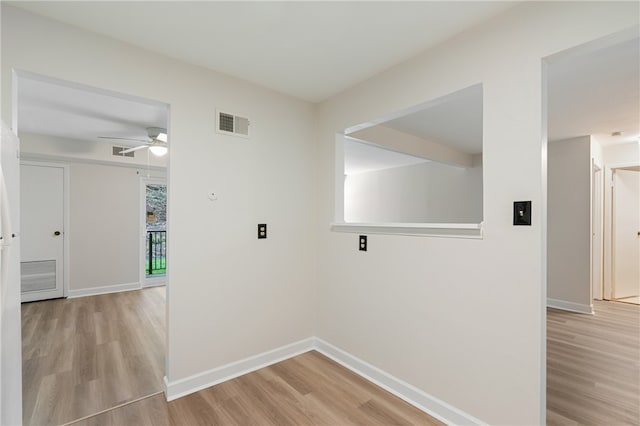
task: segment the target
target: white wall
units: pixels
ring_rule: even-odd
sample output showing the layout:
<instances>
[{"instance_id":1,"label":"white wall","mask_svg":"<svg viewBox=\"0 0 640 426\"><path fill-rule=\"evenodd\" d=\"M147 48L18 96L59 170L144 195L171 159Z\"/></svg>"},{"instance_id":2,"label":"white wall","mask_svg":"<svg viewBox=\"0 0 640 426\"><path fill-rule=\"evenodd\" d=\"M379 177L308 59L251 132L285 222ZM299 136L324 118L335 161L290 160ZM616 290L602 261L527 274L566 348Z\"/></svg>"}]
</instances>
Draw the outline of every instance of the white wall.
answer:
<instances>
[{"instance_id":1,"label":"white wall","mask_svg":"<svg viewBox=\"0 0 640 426\"><path fill-rule=\"evenodd\" d=\"M168 258L168 381L175 381L312 335L315 309L316 260L315 235L308 232L316 214L314 109L311 105L230 77L176 61L105 37L33 15L2 3L2 118L10 124L12 116L11 93L11 72L13 68L164 102L170 105L168 177ZM251 140L220 135L215 132L215 108L237 112L251 119ZM256 223L268 223L270 232L268 240L256 240ZM212 191L219 193L218 202L209 201L206 194Z\"/></svg>"},{"instance_id":2,"label":"white wall","mask_svg":"<svg viewBox=\"0 0 640 426\"><path fill-rule=\"evenodd\" d=\"M69 167L70 181L70 212L69 252L70 258L69 285L70 293L80 289L139 283L140 222L139 201L140 196L139 175L137 170L131 168L75 163Z\"/></svg>"},{"instance_id":3,"label":"white wall","mask_svg":"<svg viewBox=\"0 0 640 426\"><path fill-rule=\"evenodd\" d=\"M541 58L639 23L637 3L540 3L530 2L383 73L326 102L318 108L229 77L184 64L103 37L31 15L2 4L2 118L11 122L11 68L16 68L166 102L171 104L169 176L169 342L168 381L173 381L315 334L424 391L492 424L541 424L544 420L544 360L543 193ZM372 239L367 254L355 252L355 235L328 232L328 224L334 220L334 134L352 125L444 95L480 82L484 84L484 240L380 236ZM217 106L251 117L252 140L215 135L213 114ZM511 226L512 200L533 199L533 227ZM254 235L257 222L269 223L270 239L258 241ZM218 202L210 203L205 194L213 189L220 194ZM318 232L308 232L314 222Z\"/></svg>"},{"instance_id":4,"label":"white wall","mask_svg":"<svg viewBox=\"0 0 640 426\"><path fill-rule=\"evenodd\" d=\"M480 223L482 219L482 167L480 162L471 168L456 167L434 162L429 162L413 165L362 173L346 176L345 183L344 217L346 222L377 223L403 222L408 223Z\"/></svg>"},{"instance_id":5,"label":"white wall","mask_svg":"<svg viewBox=\"0 0 640 426\"><path fill-rule=\"evenodd\" d=\"M547 287L550 306L567 308L585 312L591 312L591 289L590 285L591 263L591 215L592 211L591 198L592 160L590 136L551 142L548 146L548 188Z\"/></svg>"},{"instance_id":6,"label":"white wall","mask_svg":"<svg viewBox=\"0 0 640 426\"><path fill-rule=\"evenodd\" d=\"M318 227L320 234L321 284L318 297L322 308L316 335L411 384L491 424L544 424L545 373L544 354L545 319L544 230L542 219L545 208L543 146L542 58L563 50L638 24L638 5L630 3L549 3L527 2L490 21L342 93L320 106L320 128L318 133L320 198ZM351 126L436 98L477 83L483 83L484 238L479 240L394 236L371 236L367 253L357 252L356 235L329 232L327 224L334 220L334 150L336 134ZM533 200L532 226L512 226L512 201Z\"/></svg>"},{"instance_id":7,"label":"white wall","mask_svg":"<svg viewBox=\"0 0 640 426\"><path fill-rule=\"evenodd\" d=\"M133 158L112 156L110 143L94 143L28 133L21 133L21 158L26 159L48 161L58 161L69 165L69 229L67 230L69 246L69 289L68 296L83 295L93 291L108 291L139 286L140 268L139 254L140 250L140 178L149 174L155 177L166 177L166 173L162 168L166 157L139 155ZM151 168L147 168L147 159Z\"/></svg>"},{"instance_id":8,"label":"white wall","mask_svg":"<svg viewBox=\"0 0 640 426\"><path fill-rule=\"evenodd\" d=\"M636 164L640 162L640 143L636 142L630 142L630 143L610 145L603 148L603 155L606 166L610 167L620 165Z\"/></svg>"},{"instance_id":9,"label":"white wall","mask_svg":"<svg viewBox=\"0 0 640 426\"><path fill-rule=\"evenodd\" d=\"M167 156L159 157L152 155L147 156L147 150L136 151L134 157L113 156L112 151L112 145L120 146L116 143L81 141L73 140L51 136L23 132L19 135L21 142L21 155L22 159L53 161L82 161L87 163L102 164L114 163L131 166L149 167L153 169L165 168L167 163Z\"/></svg>"},{"instance_id":10,"label":"white wall","mask_svg":"<svg viewBox=\"0 0 640 426\"><path fill-rule=\"evenodd\" d=\"M601 169L604 168L604 150L602 144L596 137L592 136L590 137L591 143L591 154L594 165Z\"/></svg>"}]
</instances>

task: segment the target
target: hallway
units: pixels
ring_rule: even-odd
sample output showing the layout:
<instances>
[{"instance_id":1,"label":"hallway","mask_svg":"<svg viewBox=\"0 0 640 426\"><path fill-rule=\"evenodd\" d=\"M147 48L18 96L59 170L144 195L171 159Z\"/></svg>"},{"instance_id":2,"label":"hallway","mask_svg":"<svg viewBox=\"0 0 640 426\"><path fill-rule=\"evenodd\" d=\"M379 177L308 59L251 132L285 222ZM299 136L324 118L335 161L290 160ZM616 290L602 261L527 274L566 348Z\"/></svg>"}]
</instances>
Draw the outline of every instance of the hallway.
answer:
<instances>
[{"instance_id":1,"label":"hallway","mask_svg":"<svg viewBox=\"0 0 640 426\"><path fill-rule=\"evenodd\" d=\"M548 308L547 327L547 425L640 425L640 305L594 300L595 315L578 314Z\"/></svg>"}]
</instances>

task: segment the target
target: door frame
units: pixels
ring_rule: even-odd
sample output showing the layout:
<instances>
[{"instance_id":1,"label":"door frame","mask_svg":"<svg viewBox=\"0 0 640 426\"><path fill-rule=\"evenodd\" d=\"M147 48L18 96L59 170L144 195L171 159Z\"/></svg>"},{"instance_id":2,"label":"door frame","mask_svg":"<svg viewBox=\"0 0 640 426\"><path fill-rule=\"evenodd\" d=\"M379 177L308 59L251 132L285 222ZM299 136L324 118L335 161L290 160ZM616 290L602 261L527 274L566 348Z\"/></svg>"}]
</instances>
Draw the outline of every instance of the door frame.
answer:
<instances>
[{"instance_id":1,"label":"door frame","mask_svg":"<svg viewBox=\"0 0 640 426\"><path fill-rule=\"evenodd\" d=\"M43 167L51 167L63 169L63 230L62 234L63 240L63 253L62 272L63 276L62 283L63 298L68 297L69 291L69 278L70 260L69 237L71 231L69 210L70 206L69 187L70 181L69 170L70 168L68 163L49 162L33 160L24 160L20 159L20 167L27 165ZM22 292L21 294L21 302L22 300Z\"/></svg>"},{"instance_id":2,"label":"door frame","mask_svg":"<svg viewBox=\"0 0 640 426\"><path fill-rule=\"evenodd\" d=\"M140 250L139 257L139 276L140 288L160 286L166 285L166 273L163 277L147 278L146 273L146 217L146 186L150 184L167 185L167 179L165 178L145 176L140 176L139 183L140 181L139 190L140 188L139 217L140 222L139 231L139 243Z\"/></svg>"},{"instance_id":3,"label":"door frame","mask_svg":"<svg viewBox=\"0 0 640 426\"><path fill-rule=\"evenodd\" d=\"M591 217L591 299L595 299L602 300L604 292L603 287L603 261L604 257L603 252L604 248L603 227L603 201L604 197L603 190L603 169L592 160L592 184L591 204L592 208Z\"/></svg>"},{"instance_id":4,"label":"door frame","mask_svg":"<svg viewBox=\"0 0 640 426\"><path fill-rule=\"evenodd\" d=\"M614 288L613 263L615 258L613 233L614 229L613 213L614 191L614 183L613 179L615 170L640 166L640 161L632 161L634 162L618 163L605 166L605 178L604 193L605 197L604 210L604 259L603 276L604 280L603 285L603 299L608 300L614 300Z\"/></svg>"}]
</instances>

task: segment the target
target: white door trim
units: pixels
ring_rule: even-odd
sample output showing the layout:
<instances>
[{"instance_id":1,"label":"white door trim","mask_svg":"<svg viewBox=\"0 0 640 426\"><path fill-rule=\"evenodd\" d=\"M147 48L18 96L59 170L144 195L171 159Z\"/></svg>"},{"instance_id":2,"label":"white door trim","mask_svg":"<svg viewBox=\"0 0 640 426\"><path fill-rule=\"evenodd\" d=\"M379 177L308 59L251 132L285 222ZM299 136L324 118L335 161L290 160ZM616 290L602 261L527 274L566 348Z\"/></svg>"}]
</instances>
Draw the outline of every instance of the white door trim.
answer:
<instances>
[{"instance_id":1,"label":"white door trim","mask_svg":"<svg viewBox=\"0 0 640 426\"><path fill-rule=\"evenodd\" d=\"M63 234L62 232L63 242L63 297L67 297L69 293L69 277L70 261L69 236L71 231L69 210L70 208L70 198L69 193L70 181L69 164L65 163L50 162L46 162L31 160L20 160L20 166L25 165L45 167L63 168Z\"/></svg>"},{"instance_id":2,"label":"white door trim","mask_svg":"<svg viewBox=\"0 0 640 426\"><path fill-rule=\"evenodd\" d=\"M139 255L139 276L140 288L152 287L157 286L166 285L166 274L164 277L148 278L146 276L146 251L147 247L146 242L146 186L149 184L154 184L167 185L167 180L164 178L140 176L139 193L139 218L140 222L139 231L140 250Z\"/></svg>"},{"instance_id":3,"label":"white door trim","mask_svg":"<svg viewBox=\"0 0 640 426\"><path fill-rule=\"evenodd\" d=\"M591 216L591 299L594 299L603 300L603 197L603 169L595 163L595 159L592 159L592 180L591 207L592 207Z\"/></svg>"}]
</instances>

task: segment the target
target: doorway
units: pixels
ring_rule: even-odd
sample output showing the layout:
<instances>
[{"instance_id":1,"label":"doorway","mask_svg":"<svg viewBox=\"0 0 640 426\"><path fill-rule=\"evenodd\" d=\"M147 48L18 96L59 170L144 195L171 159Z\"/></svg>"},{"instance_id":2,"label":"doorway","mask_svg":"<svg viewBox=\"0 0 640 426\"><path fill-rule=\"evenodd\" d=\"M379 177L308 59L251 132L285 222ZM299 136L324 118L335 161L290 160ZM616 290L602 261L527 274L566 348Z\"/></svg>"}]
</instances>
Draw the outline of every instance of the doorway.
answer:
<instances>
[{"instance_id":1,"label":"doorway","mask_svg":"<svg viewBox=\"0 0 640 426\"><path fill-rule=\"evenodd\" d=\"M67 277L65 249L67 245L66 240L66 187L65 180L68 175L68 169L62 165L32 162L24 162L20 165L21 195L21 222L22 238L20 267L21 271L21 302L27 302L64 297L66 292L65 280Z\"/></svg>"},{"instance_id":2,"label":"doorway","mask_svg":"<svg viewBox=\"0 0 640 426\"><path fill-rule=\"evenodd\" d=\"M141 210L141 227L140 280L142 288L162 285L166 284L167 248L167 231L166 222L167 204L166 183L164 179L145 177L141 179L140 191Z\"/></svg>"},{"instance_id":3,"label":"doorway","mask_svg":"<svg viewBox=\"0 0 640 426\"><path fill-rule=\"evenodd\" d=\"M547 137L543 144L545 186L548 194L557 193L558 183L566 186L563 197L557 198L564 208L551 210L551 198L543 211L548 239L543 243L548 254L544 268L549 291L563 297L563 304L549 305L543 314L546 325L545 351L546 373L541 379L546 382L546 424L585 423L614 424L629 422L623 416L635 416L625 407L634 406L637 394L623 391L638 387L637 366L632 361L637 355L637 329L626 324L637 324L640 313L635 305L609 302L614 294L612 280L617 268L613 262L615 232L620 224L613 226L612 212L616 209L612 196L613 170L638 159L640 95L637 90L640 73L640 40L635 31L624 31L556 54L543 60L543 131ZM559 180L551 181L551 152L552 145L569 140L583 140L581 148L566 152ZM638 222L622 232L629 238L626 245L638 248ZM558 265L567 273L561 280L549 280L552 267ZM637 200L634 208L618 207L636 218L640 215ZM566 219L565 226L551 230L551 225L561 216ZM561 247L553 244L560 236L566 245ZM593 309L571 309L592 303ZM594 392L594 383L597 388L606 388L608 392ZM597 367L585 361L597 358ZM601 374L605 370L616 374ZM568 182L568 171L573 180Z\"/></svg>"},{"instance_id":4,"label":"doorway","mask_svg":"<svg viewBox=\"0 0 640 426\"><path fill-rule=\"evenodd\" d=\"M50 261L30 274L33 282L45 281L38 290L50 290L54 282L57 292L38 299L56 298L22 305L22 403L24 424L65 424L121 404L162 392L166 358L166 298L164 288L140 289L144 285L139 279L139 184L141 174L165 177L168 156L162 157L150 148L159 145L160 132L152 133L150 129L167 130L169 106L163 103L19 71L14 74L14 125L20 139L20 156L24 169L20 210L24 242L40 224L53 240L62 240L62 254L53 256L39 253L31 257L28 250L23 250L23 262ZM43 224L53 216L42 205L58 207L62 202L64 220ZM54 202L50 198L62 191L64 195ZM40 169L58 171L52 177ZM168 144L165 132L162 141L166 152ZM59 266L69 264L69 273Z\"/></svg>"},{"instance_id":5,"label":"doorway","mask_svg":"<svg viewBox=\"0 0 640 426\"><path fill-rule=\"evenodd\" d=\"M629 303L640 304L640 170L639 166L612 169L611 246L611 299L616 301Z\"/></svg>"}]
</instances>

